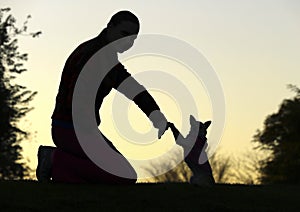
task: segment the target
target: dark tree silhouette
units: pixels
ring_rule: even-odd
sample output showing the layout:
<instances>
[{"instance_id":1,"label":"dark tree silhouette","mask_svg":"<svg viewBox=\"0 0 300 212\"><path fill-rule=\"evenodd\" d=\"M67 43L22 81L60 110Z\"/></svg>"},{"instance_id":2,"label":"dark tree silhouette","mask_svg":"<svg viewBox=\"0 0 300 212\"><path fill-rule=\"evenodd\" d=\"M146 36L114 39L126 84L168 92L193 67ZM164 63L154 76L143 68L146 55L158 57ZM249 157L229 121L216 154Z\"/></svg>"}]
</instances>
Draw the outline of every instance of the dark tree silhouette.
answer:
<instances>
[{"instance_id":1,"label":"dark tree silhouette","mask_svg":"<svg viewBox=\"0 0 300 212\"><path fill-rule=\"evenodd\" d=\"M215 153L209 159L212 167L214 178L217 184L218 183L227 183L230 179L230 174L228 174L232 166L231 161L231 157L227 156L225 156Z\"/></svg>"},{"instance_id":2,"label":"dark tree silhouette","mask_svg":"<svg viewBox=\"0 0 300 212\"><path fill-rule=\"evenodd\" d=\"M153 182L160 183L181 182L188 182L192 174L192 173L188 167L185 163L186 162L182 162L176 165L178 161L178 157L182 154L182 150L178 148L178 149L174 150L171 154L165 155L163 159L160 161L155 162L150 165L152 166L143 167L144 171L156 177L154 177L141 180L141 182ZM163 174L158 175L160 174L162 170L169 170L169 171Z\"/></svg>"},{"instance_id":3,"label":"dark tree silhouette","mask_svg":"<svg viewBox=\"0 0 300 212\"><path fill-rule=\"evenodd\" d=\"M9 13L10 9L6 8L4 9L0 9L0 179L23 179L28 173L28 167L20 161L22 159L20 142L30 134L17 126L18 122L23 117L32 109L28 104L36 94L36 92L29 91L25 86L19 85L13 82L17 75L27 70L23 66L23 61L27 60L27 54L23 54L18 51L17 36L24 35L35 37L42 32L31 33L27 33L27 22L30 17L29 15L21 28L15 27L16 19Z\"/></svg>"},{"instance_id":4,"label":"dark tree silhouette","mask_svg":"<svg viewBox=\"0 0 300 212\"><path fill-rule=\"evenodd\" d=\"M300 161L299 157L300 149L300 89L292 85L287 87L297 94L292 98L283 100L277 112L268 116L264 123L264 128L261 132L259 129L254 137L254 142L258 143L258 147L263 150L271 151L271 155L261 162L260 170L262 175L261 181L268 184L283 183L300 183Z\"/></svg>"},{"instance_id":5,"label":"dark tree silhouette","mask_svg":"<svg viewBox=\"0 0 300 212\"><path fill-rule=\"evenodd\" d=\"M163 174L159 175L158 174L160 170L158 168L157 170L157 165L152 165L152 167L147 167L149 168L144 167L144 170L149 173L156 177L149 178L145 180L142 180L142 182L149 182L164 183L183 182L189 182L189 180L192 175L192 173L188 167L185 162L182 162L179 164L174 168L167 172ZM175 162L173 161L163 161L165 162L159 164L160 166L164 166L164 168L171 168L172 166L172 162Z\"/></svg>"}]
</instances>

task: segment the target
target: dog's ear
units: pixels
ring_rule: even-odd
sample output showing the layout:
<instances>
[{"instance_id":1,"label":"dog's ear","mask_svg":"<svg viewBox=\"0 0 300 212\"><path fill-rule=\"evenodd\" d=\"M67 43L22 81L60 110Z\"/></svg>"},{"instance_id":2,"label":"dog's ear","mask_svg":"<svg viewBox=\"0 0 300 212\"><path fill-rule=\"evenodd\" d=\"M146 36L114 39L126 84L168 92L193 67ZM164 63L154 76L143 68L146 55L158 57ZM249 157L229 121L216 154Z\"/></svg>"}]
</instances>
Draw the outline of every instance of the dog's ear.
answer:
<instances>
[{"instance_id":1,"label":"dog's ear","mask_svg":"<svg viewBox=\"0 0 300 212\"><path fill-rule=\"evenodd\" d=\"M208 121L204 123L205 129L206 129L210 126L211 122L212 121Z\"/></svg>"},{"instance_id":2,"label":"dog's ear","mask_svg":"<svg viewBox=\"0 0 300 212\"><path fill-rule=\"evenodd\" d=\"M197 122L193 115L190 115L190 122L191 126L194 126Z\"/></svg>"}]
</instances>

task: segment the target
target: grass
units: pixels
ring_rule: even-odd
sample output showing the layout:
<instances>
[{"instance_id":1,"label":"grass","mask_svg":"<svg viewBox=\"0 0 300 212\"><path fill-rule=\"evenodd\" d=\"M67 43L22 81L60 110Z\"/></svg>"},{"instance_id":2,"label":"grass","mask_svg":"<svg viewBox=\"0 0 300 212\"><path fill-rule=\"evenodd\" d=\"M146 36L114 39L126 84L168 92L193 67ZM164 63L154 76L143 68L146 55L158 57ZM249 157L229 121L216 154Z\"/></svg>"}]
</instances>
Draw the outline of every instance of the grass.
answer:
<instances>
[{"instance_id":1,"label":"grass","mask_svg":"<svg viewBox=\"0 0 300 212\"><path fill-rule=\"evenodd\" d=\"M95 211L180 211L279 211L300 211L300 203L299 198L300 186L285 185L269 186L222 185L218 185L209 188L203 187L199 187L183 183L161 184L137 184L133 186L120 186L98 185L84 184L86 185L58 184L41 184L34 181L0 181L0 211Z\"/></svg>"}]
</instances>

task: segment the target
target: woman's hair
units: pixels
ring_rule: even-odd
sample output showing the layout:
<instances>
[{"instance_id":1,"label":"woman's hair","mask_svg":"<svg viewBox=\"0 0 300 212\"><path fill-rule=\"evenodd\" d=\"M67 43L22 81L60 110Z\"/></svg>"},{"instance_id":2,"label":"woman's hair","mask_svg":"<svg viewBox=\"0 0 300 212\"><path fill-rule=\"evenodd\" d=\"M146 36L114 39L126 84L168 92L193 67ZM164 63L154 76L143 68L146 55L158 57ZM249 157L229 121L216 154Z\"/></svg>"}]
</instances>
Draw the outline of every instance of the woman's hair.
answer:
<instances>
[{"instance_id":1,"label":"woman's hair","mask_svg":"<svg viewBox=\"0 0 300 212\"><path fill-rule=\"evenodd\" d=\"M135 23L139 26L139 21L137 17L132 13L129 11L120 11L118 12L112 16L108 24L109 25L107 26L116 25L122 22L123 21L129 21Z\"/></svg>"}]
</instances>

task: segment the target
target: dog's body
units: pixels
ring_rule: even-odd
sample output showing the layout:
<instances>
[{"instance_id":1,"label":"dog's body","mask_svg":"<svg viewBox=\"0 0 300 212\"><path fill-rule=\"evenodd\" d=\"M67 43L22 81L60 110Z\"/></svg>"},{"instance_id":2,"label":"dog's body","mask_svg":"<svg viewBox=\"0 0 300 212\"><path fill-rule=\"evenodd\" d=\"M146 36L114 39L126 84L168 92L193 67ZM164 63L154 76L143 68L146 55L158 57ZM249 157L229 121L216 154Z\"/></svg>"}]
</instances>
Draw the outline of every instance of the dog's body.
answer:
<instances>
[{"instance_id":1,"label":"dog's body","mask_svg":"<svg viewBox=\"0 0 300 212\"><path fill-rule=\"evenodd\" d=\"M207 129L211 125L211 120L204 123L198 121L192 116L190 116L190 120L191 128L189 133L184 139L184 137L175 126L173 123L168 123L168 126L171 130L173 134L177 144L183 147L185 159L185 161L191 170L192 170L193 174L192 178L190 180L191 183L201 185L209 185L214 184L214 179L212 175L212 171L206 154L205 149L207 145L207 137L206 139Z\"/></svg>"}]
</instances>

